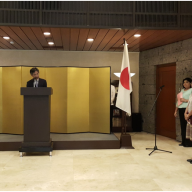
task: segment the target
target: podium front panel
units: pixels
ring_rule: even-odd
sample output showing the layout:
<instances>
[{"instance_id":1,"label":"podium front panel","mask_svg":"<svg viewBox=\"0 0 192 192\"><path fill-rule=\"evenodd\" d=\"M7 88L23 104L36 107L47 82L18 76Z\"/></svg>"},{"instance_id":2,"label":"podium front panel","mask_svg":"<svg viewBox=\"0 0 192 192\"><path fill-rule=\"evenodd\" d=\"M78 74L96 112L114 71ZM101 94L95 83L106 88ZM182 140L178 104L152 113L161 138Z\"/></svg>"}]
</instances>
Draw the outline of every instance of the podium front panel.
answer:
<instances>
[{"instance_id":1,"label":"podium front panel","mask_svg":"<svg viewBox=\"0 0 192 192\"><path fill-rule=\"evenodd\" d=\"M35 96L35 95L29 96L31 95L25 95L24 98L24 142L49 142L50 138L50 96L46 95Z\"/></svg>"}]
</instances>

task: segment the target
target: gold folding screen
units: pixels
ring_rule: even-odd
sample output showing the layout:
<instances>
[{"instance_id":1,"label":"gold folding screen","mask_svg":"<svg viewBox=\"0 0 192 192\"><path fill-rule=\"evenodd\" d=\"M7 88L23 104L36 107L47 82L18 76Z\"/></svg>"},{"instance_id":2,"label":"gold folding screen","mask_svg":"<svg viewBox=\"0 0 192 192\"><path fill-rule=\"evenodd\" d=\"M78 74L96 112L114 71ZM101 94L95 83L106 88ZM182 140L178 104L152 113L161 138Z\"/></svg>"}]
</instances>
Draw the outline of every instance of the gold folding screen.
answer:
<instances>
[{"instance_id":1,"label":"gold folding screen","mask_svg":"<svg viewBox=\"0 0 192 192\"><path fill-rule=\"evenodd\" d=\"M51 132L62 133L89 132L110 133L110 67L96 68L87 68L65 67L52 67L47 68L43 67L39 67L40 73L40 78L46 79L48 87L53 87L53 94L51 97ZM26 87L26 83L31 77L29 73L30 67L0 67L0 133L23 134L23 96L20 95L20 87Z\"/></svg>"}]
</instances>

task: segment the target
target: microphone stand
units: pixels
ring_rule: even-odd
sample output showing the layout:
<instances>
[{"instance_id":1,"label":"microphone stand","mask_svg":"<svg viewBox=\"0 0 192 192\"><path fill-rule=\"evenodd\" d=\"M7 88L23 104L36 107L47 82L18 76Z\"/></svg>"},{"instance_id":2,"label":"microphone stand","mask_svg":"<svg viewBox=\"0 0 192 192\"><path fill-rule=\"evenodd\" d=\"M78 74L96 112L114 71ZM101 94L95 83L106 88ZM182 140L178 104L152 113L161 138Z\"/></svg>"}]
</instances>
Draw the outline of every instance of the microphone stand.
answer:
<instances>
[{"instance_id":1,"label":"microphone stand","mask_svg":"<svg viewBox=\"0 0 192 192\"><path fill-rule=\"evenodd\" d=\"M156 126L155 128L155 144L154 148L146 148L147 151L149 149L154 150L148 155L150 156L153 152L157 150L165 152L171 153L173 152L162 150L157 148L156 141ZM161 92L164 86L165 85L161 86L159 92L153 105L150 112L149 111L148 118L150 116L151 112L152 112L154 107Z\"/></svg>"}]
</instances>

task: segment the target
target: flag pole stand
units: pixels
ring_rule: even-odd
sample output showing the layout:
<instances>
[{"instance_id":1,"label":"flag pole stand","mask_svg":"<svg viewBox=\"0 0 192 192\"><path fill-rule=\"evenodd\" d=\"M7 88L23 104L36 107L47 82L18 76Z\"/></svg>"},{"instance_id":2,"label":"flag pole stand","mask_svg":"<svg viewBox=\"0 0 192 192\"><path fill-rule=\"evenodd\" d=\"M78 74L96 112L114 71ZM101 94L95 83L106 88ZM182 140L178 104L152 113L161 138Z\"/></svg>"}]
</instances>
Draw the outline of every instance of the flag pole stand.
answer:
<instances>
[{"instance_id":1,"label":"flag pole stand","mask_svg":"<svg viewBox=\"0 0 192 192\"><path fill-rule=\"evenodd\" d=\"M122 130L120 138L120 148L123 149L134 149L132 145L131 135L127 133L126 128L127 130L126 118L126 114L123 110L122 112Z\"/></svg>"},{"instance_id":2,"label":"flag pole stand","mask_svg":"<svg viewBox=\"0 0 192 192\"><path fill-rule=\"evenodd\" d=\"M153 152L157 151L156 150L165 152L172 153L171 151L162 150L157 148L156 141L156 126L155 128L155 144L154 148L146 148L146 150L151 149L149 150L154 150L148 155L150 156ZM163 86L165 85L161 86L158 94L156 98L156 100L155 100L150 112L149 111L148 117L149 117L154 107L161 92L163 87L165 87Z\"/></svg>"}]
</instances>

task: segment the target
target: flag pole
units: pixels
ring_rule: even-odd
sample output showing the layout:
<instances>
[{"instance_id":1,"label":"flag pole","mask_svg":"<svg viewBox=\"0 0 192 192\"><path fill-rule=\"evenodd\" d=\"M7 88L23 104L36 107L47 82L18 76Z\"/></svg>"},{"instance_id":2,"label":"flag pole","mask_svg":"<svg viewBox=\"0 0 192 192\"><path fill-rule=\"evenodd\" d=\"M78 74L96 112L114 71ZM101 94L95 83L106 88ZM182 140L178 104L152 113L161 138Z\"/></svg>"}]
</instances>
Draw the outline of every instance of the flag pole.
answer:
<instances>
[{"instance_id":1,"label":"flag pole","mask_svg":"<svg viewBox=\"0 0 192 192\"><path fill-rule=\"evenodd\" d=\"M126 112L123 112L122 117L123 115L122 119L123 117L123 123L122 132L123 132L124 129L124 134L126 135ZM125 38L123 38L124 44L124 46L126 41ZM122 133L122 134L123 134L123 133Z\"/></svg>"}]
</instances>

